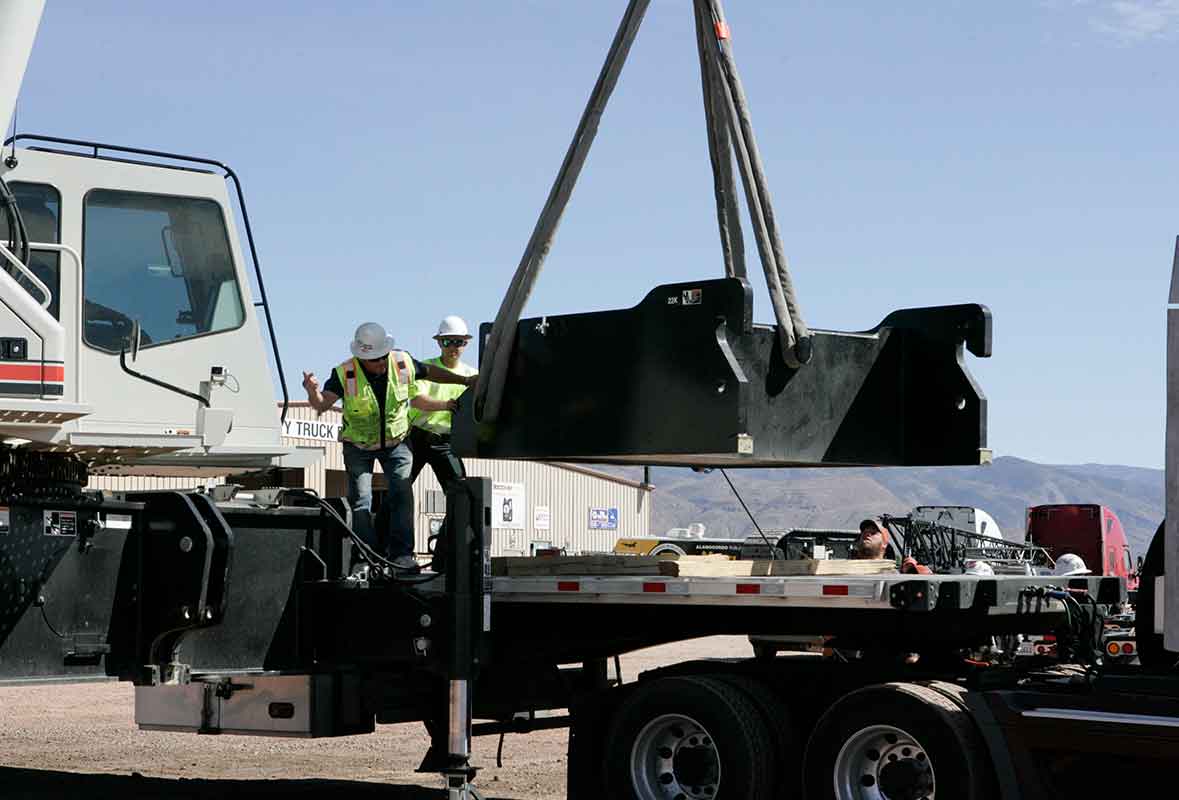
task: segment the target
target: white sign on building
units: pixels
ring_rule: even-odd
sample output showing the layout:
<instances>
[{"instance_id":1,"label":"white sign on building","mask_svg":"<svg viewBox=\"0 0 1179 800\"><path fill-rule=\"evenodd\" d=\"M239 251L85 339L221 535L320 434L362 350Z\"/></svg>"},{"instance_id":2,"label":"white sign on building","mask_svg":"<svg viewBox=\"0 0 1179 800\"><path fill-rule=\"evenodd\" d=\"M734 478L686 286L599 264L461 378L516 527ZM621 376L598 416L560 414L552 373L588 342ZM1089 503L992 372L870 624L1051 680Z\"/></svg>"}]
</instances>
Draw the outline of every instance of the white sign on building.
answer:
<instances>
[{"instance_id":1,"label":"white sign on building","mask_svg":"<svg viewBox=\"0 0 1179 800\"><path fill-rule=\"evenodd\" d=\"M619 512L618 508L599 508L591 507L589 510L589 528L592 530L617 530L619 521Z\"/></svg>"},{"instance_id":2,"label":"white sign on building","mask_svg":"<svg viewBox=\"0 0 1179 800\"><path fill-rule=\"evenodd\" d=\"M545 531L550 530L551 524L551 514L549 506L535 506L533 510L534 511L533 524L533 529L539 531L543 530Z\"/></svg>"},{"instance_id":3,"label":"white sign on building","mask_svg":"<svg viewBox=\"0 0 1179 800\"><path fill-rule=\"evenodd\" d=\"M310 420L288 419L283 422L283 433L285 437L335 442L339 441L339 435L343 424Z\"/></svg>"},{"instance_id":4,"label":"white sign on building","mask_svg":"<svg viewBox=\"0 0 1179 800\"><path fill-rule=\"evenodd\" d=\"M493 482L492 487L492 528L511 529L522 530L526 528L526 516L527 510L524 484Z\"/></svg>"}]
</instances>

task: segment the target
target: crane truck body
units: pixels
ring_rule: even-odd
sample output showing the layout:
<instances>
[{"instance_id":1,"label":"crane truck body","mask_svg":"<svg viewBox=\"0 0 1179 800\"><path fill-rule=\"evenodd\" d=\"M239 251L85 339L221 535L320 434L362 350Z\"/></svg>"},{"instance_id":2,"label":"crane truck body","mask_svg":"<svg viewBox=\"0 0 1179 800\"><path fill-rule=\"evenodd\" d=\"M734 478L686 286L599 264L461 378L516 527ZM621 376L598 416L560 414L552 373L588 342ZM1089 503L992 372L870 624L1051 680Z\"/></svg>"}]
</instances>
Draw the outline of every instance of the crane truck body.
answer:
<instances>
[{"instance_id":1,"label":"crane truck body","mask_svg":"<svg viewBox=\"0 0 1179 800\"><path fill-rule=\"evenodd\" d=\"M361 735L384 723L425 721L431 741L421 768L441 772L451 799L475 797L470 736L569 727L569 798L1002 798L1091 797L1102 778L1084 766L1111 758L1166 779L1179 755L1179 582L1164 581L1179 561L1179 292L1168 311L1167 521L1144 561L1141 596L1153 622L1141 667L1111 668L1094 646L1102 609L1124 600L1125 582L1115 577L931 575L688 577L661 575L494 576L488 555L490 486L471 478L447 494L446 573L395 578L351 531L347 505L299 490L96 493L84 488L89 471L191 474L236 472L282 460L269 388L256 385L267 361L224 182L233 172L213 160L57 138L17 136L15 155L0 173L30 215L56 212L59 242L30 240L19 201L7 205L7 270L0 272L0 335L21 377L0 385L0 487L11 521L0 537L0 681L118 679L135 684L135 720L144 729L298 737ZM752 324L749 284L734 276L658 287L634 309L520 320L513 357L518 378L561 384L563 418L508 398L496 439L465 405L456 418L456 443L503 456L668 464L975 463L985 459L985 399L963 367L964 350L989 355L990 315L981 305L904 310L864 333L812 332L813 361L784 367L775 329ZM612 657L635 649L712 634L834 636L840 656L688 662L626 679L608 670ZM668 374L652 368L631 384L636 403L603 398L573 374L559 382L545 369L607 348L610 336L655 340L664 341ZM1 0L0 55L13 60L0 74L0 119L8 119L42 6L41 0ZM1059 657L1030 665L1007 661L998 641L1016 633L1055 633ZM34 255L60 269L57 291L35 275ZM676 408L639 403L644 396L682 398ZM618 431L619 406L636 409L634 425ZM822 410L809 429L782 422ZM241 393L222 393L227 373L242 382ZM719 5L697 0L698 21ZM372 569L352 569L359 555Z\"/></svg>"}]
</instances>

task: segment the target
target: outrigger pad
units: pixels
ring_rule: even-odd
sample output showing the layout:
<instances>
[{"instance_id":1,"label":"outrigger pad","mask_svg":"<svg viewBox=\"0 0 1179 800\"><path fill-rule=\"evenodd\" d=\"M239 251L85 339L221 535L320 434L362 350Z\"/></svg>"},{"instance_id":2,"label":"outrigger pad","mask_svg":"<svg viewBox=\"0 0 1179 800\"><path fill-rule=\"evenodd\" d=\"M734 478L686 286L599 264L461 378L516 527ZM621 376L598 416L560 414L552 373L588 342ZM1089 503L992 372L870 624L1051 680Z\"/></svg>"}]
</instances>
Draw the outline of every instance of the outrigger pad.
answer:
<instances>
[{"instance_id":1,"label":"outrigger pad","mask_svg":"<svg viewBox=\"0 0 1179 800\"><path fill-rule=\"evenodd\" d=\"M975 304L901 310L889 314L874 330L858 333L813 330L813 359L797 371L783 364L775 328L752 324L752 292L743 279L729 278L659 286L631 309L521 320L500 418L494 424L475 422L468 392L454 418L453 447L458 455L485 458L682 466L706 466L973 465L990 460L986 444L986 400L963 364L963 346L978 357L990 357L992 317L987 307ZM480 331L483 343L491 329L485 322Z\"/></svg>"}]
</instances>

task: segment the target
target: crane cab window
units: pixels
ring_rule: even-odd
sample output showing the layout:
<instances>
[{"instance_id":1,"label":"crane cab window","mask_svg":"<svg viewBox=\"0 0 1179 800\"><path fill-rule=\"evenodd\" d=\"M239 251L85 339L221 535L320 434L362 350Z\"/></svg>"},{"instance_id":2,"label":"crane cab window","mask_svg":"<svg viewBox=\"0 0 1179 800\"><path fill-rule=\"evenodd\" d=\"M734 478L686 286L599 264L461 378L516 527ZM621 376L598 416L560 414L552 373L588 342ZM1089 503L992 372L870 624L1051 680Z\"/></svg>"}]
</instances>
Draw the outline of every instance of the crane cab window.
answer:
<instances>
[{"instance_id":1,"label":"crane cab window","mask_svg":"<svg viewBox=\"0 0 1179 800\"><path fill-rule=\"evenodd\" d=\"M30 241L36 243L60 244L60 195L54 187L44 184L12 182L9 187L14 196ZM60 320L60 255L55 252L39 251L32 249L27 267L51 290L51 301L47 309L54 318ZM15 280L39 302L43 300L40 290L26 277L6 262L5 266ZM6 243L11 240L7 217L0 213L0 239Z\"/></svg>"},{"instance_id":2,"label":"crane cab window","mask_svg":"<svg viewBox=\"0 0 1179 800\"><path fill-rule=\"evenodd\" d=\"M237 328L244 323L244 309L234 267L224 218L219 204L212 200L94 189L85 198L83 246L84 280L83 338L91 346L115 353L129 343L133 322L140 322L142 348Z\"/></svg>"}]
</instances>

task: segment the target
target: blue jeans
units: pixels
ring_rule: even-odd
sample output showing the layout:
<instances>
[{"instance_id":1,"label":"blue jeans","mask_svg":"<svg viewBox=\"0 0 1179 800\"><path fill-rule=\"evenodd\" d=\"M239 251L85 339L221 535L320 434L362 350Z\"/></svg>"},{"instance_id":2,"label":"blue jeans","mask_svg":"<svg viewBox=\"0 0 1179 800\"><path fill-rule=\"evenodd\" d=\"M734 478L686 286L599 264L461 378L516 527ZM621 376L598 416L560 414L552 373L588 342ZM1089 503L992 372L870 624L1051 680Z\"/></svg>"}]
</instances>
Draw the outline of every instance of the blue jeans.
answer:
<instances>
[{"instance_id":1,"label":"blue jeans","mask_svg":"<svg viewBox=\"0 0 1179 800\"><path fill-rule=\"evenodd\" d=\"M403 442L394 447L381 450L365 450L344 441L343 456L348 477L349 502L353 511L353 529L365 542L378 551L382 551L380 539L384 539L384 554L391 558L413 554L414 532L413 520L414 504L411 479L412 453L407 443ZM384 536L378 537L374 529L372 511L372 480L375 461L380 463L388 485L389 529Z\"/></svg>"}]
</instances>

